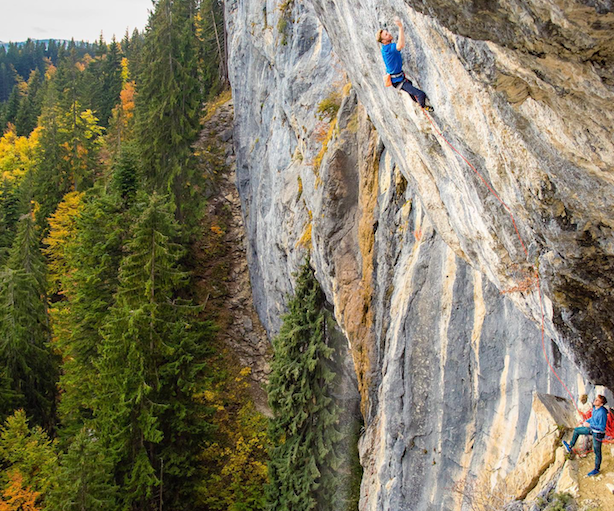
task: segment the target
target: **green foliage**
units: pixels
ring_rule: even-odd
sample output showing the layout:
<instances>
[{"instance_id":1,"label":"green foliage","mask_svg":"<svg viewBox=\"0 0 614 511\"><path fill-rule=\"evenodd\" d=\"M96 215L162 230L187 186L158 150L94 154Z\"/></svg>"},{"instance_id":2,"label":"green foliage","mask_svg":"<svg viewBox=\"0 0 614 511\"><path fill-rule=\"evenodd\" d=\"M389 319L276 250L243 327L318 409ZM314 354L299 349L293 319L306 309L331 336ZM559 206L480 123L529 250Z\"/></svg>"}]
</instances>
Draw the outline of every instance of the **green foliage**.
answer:
<instances>
[{"instance_id":1,"label":"green foliage","mask_svg":"<svg viewBox=\"0 0 614 511\"><path fill-rule=\"evenodd\" d=\"M196 0L160 0L150 17L146 32L142 57L148 64L141 72L137 87L136 105L137 121L136 127L137 137L141 150L145 182L147 190L171 195L175 203L177 218L183 219L182 210L191 195L191 188L197 179L192 148L200 130L201 88L199 70L198 40L196 36Z\"/></svg>"},{"instance_id":2,"label":"green foliage","mask_svg":"<svg viewBox=\"0 0 614 511\"><path fill-rule=\"evenodd\" d=\"M27 136L36 128L39 116L41 112L42 92L42 80L41 73L36 69L31 73L23 92L23 96L19 104L15 117L15 124L18 136Z\"/></svg>"},{"instance_id":3,"label":"green foliage","mask_svg":"<svg viewBox=\"0 0 614 511\"><path fill-rule=\"evenodd\" d=\"M123 211L117 196L92 193L73 221L72 234L63 237L55 231L54 223L47 239L50 250L53 246L50 240L59 239L62 250L57 256L59 265L65 270L60 285L61 294L67 299L55 303L51 311L57 348L61 353L64 361L60 384L63 396L58 409L63 425L61 436L69 439L75 436L86 421L92 417L98 377L94 364L99 358L99 347L102 342L101 328L107 320L109 310L113 304L118 285L118 273L127 231L131 217L130 212ZM50 253L51 263L56 259ZM62 224L56 224L62 229Z\"/></svg>"},{"instance_id":4,"label":"green foliage","mask_svg":"<svg viewBox=\"0 0 614 511\"><path fill-rule=\"evenodd\" d=\"M118 487L114 484L113 475L114 465L107 452L96 437L95 431L83 428L74 439L66 453L60 457L60 466L55 472L53 485L46 503L46 509L50 511L104 511L117 508Z\"/></svg>"},{"instance_id":5,"label":"green foliage","mask_svg":"<svg viewBox=\"0 0 614 511\"><path fill-rule=\"evenodd\" d=\"M125 143L122 148L117 162L114 166L112 185L112 190L117 192L123 201L128 204L135 195L138 187L139 165L139 156L138 148L132 143Z\"/></svg>"},{"instance_id":6,"label":"green foliage","mask_svg":"<svg viewBox=\"0 0 614 511\"><path fill-rule=\"evenodd\" d=\"M230 367L209 371L212 324L203 320L203 310L188 300L193 283L184 268L186 235L206 226L211 230L210 256L223 259L226 223L202 220L195 212L203 202L202 170L196 163L192 148L199 134L202 100L223 88L226 78L223 3L218 0L162 0L155 2L147 33L126 35L121 42L87 44L50 42L47 48L36 42L0 47L0 131L10 122L14 123L0 140L0 419L9 418L0 439L0 509L96 510L117 509L135 510L201 508L240 511L264 509L267 451L266 419L253 408L245 375ZM223 153L212 143L201 156L210 178L220 171ZM217 264L214 279L227 279L227 260ZM209 300L223 302L225 288ZM28 427L28 420L46 428Z\"/></svg>"},{"instance_id":7,"label":"green foliage","mask_svg":"<svg viewBox=\"0 0 614 511\"><path fill-rule=\"evenodd\" d=\"M273 445L269 467L270 482L267 491L269 509L288 511L338 509L339 498L335 475L341 461L336 449L343 436L337 431L339 411L330 394L330 389L336 377L330 366L334 350L329 345L329 327L323 310L324 296L307 260L298 274L295 294L288 304L289 312L284 316L280 334L274 342L275 353L269 387L269 402L274 415L270 428L270 434Z\"/></svg>"},{"instance_id":8,"label":"green foliage","mask_svg":"<svg viewBox=\"0 0 614 511\"><path fill-rule=\"evenodd\" d=\"M334 91L319 103L317 111L320 115L320 119L326 118L333 119L337 114L341 104L341 95L339 91Z\"/></svg>"},{"instance_id":9,"label":"green foliage","mask_svg":"<svg viewBox=\"0 0 614 511\"><path fill-rule=\"evenodd\" d=\"M569 507L569 504L573 502L573 498L570 494L566 493L556 493L552 492L549 496L549 501L545 508L542 509L545 511L568 511Z\"/></svg>"},{"instance_id":10,"label":"green foliage","mask_svg":"<svg viewBox=\"0 0 614 511\"><path fill-rule=\"evenodd\" d=\"M26 411L39 424L49 426L53 424L55 401L55 384L57 377L56 365L49 346L50 332L47 310L45 266L40 252L38 238L31 215L24 215L19 222L17 233L6 267L1 270L0 283L0 365L13 393L18 395Z\"/></svg>"},{"instance_id":11,"label":"green foliage","mask_svg":"<svg viewBox=\"0 0 614 511\"><path fill-rule=\"evenodd\" d=\"M41 133L37 153L37 165L33 180L34 199L41 205L41 225L54 210L68 191L82 191L92 186L95 177L99 171L99 163L102 129L92 111L88 109L83 109L78 97L79 69L76 64L65 63L58 71L56 76L47 85L40 120Z\"/></svg>"},{"instance_id":12,"label":"green foliage","mask_svg":"<svg viewBox=\"0 0 614 511\"><path fill-rule=\"evenodd\" d=\"M291 15L294 4L294 0L285 0L279 7L280 15L277 26L278 33L282 36L280 41L282 45L287 45L288 28L292 23Z\"/></svg>"},{"instance_id":13,"label":"green foliage","mask_svg":"<svg viewBox=\"0 0 614 511\"><path fill-rule=\"evenodd\" d=\"M218 95L222 89L226 87L228 82L226 56L224 49L226 45L225 39L226 33L224 25L224 4L219 0L204 0L200 1L199 15L196 25L198 38L200 42L200 67L202 75L202 86L208 100Z\"/></svg>"},{"instance_id":14,"label":"green foliage","mask_svg":"<svg viewBox=\"0 0 614 511\"><path fill-rule=\"evenodd\" d=\"M101 127L108 127L113 109L118 102L122 86L121 66L122 54L120 45L113 39L109 46L101 39L98 44L98 55L87 67L84 72L84 101L100 120Z\"/></svg>"},{"instance_id":15,"label":"green foliage","mask_svg":"<svg viewBox=\"0 0 614 511\"><path fill-rule=\"evenodd\" d=\"M256 511L265 509L264 495L261 488L267 483L267 449L268 439L266 431L267 418L255 410L249 394L249 367L239 371L236 364L223 351L211 360L211 368L215 378L212 389L202 393L201 399L216 411L211 421L215 427L211 440L201 454L200 459L206 468L203 480L198 489L199 500L209 511Z\"/></svg>"},{"instance_id":16,"label":"green foliage","mask_svg":"<svg viewBox=\"0 0 614 511\"><path fill-rule=\"evenodd\" d=\"M18 194L15 186L5 179L0 186L0 264L5 262L8 255L8 251L14 240L17 223L19 218L21 209Z\"/></svg>"},{"instance_id":17,"label":"green foliage","mask_svg":"<svg viewBox=\"0 0 614 511\"><path fill-rule=\"evenodd\" d=\"M197 320L199 309L180 299L177 293L186 284L187 274L178 267L184 249L173 241L178 238L178 226L173 218L172 209L162 197L154 193L134 226L119 272L119 285L112 310L104 328L100 362L95 363L100 375L99 395L95 407L95 420L102 439L118 462L117 469L126 492L123 497L125 506L137 509L150 509L162 497L169 508L178 507L178 503L193 496L198 473L196 460L200 443L210 428L206 420L206 407L194 399L197 388L195 383L203 372L210 325Z\"/></svg>"}]
</instances>

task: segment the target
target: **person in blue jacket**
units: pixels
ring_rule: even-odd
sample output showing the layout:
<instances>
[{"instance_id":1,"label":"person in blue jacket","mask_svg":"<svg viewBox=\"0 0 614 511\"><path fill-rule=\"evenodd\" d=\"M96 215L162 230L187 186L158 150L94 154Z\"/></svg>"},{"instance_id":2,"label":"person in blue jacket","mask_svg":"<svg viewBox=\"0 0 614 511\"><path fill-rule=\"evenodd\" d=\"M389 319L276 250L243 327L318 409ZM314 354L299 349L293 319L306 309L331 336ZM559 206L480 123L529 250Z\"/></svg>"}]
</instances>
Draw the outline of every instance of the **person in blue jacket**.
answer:
<instances>
[{"instance_id":1,"label":"person in blue jacket","mask_svg":"<svg viewBox=\"0 0 614 511\"><path fill-rule=\"evenodd\" d=\"M588 473L589 477L599 474L602 460L602 442L605 436L608 411L605 407L607 400L604 395L597 395L593 403L592 416L579 427L575 428L570 444L564 441L563 444L568 453L572 453L572 449L580 435L592 435L593 441L593 448L595 455L595 469Z\"/></svg>"},{"instance_id":2,"label":"person in blue jacket","mask_svg":"<svg viewBox=\"0 0 614 511\"><path fill-rule=\"evenodd\" d=\"M408 93L412 99L427 111L433 111L432 107L425 104L426 98L426 94L421 90L414 87L411 81L407 79L402 69L403 61L401 51L405 45L405 38L403 26L401 20L397 18L394 23L399 27L399 38L397 43L392 42L394 37L385 29L380 29L377 33L376 38L378 42L382 44L381 51L387 72L391 77L392 84L395 88L400 89Z\"/></svg>"}]
</instances>

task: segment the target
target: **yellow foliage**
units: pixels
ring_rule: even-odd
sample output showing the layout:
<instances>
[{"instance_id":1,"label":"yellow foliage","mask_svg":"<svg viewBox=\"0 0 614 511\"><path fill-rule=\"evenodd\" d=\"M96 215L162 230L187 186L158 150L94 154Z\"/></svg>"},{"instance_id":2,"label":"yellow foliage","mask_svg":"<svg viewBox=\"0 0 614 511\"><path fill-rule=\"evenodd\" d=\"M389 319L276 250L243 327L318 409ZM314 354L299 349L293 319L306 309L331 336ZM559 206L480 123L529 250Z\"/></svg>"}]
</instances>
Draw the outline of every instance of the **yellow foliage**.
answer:
<instances>
[{"instance_id":1,"label":"yellow foliage","mask_svg":"<svg viewBox=\"0 0 614 511\"><path fill-rule=\"evenodd\" d=\"M121 71L122 83L125 85L129 78L129 62L127 58L123 57L121 61Z\"/></svg>"},{"instance_id":2,"label":"yellow foliage","mask_svg":"<svg viewBox=\"0 0 614 511\"><path fill-rule=\"evenodd\" d=\"M226 90L219 95L213 101L209 102L205 105L205 114L203 122L205 122L211 119L220 106L224 104L232 99L232 93L230 90Z\"/></svg>"},{"instance_id":3,"label":"yellow foliage","mask_svg":"<svg viewBox=\"0 0 614 511\"><path fill-rule=\"evenodd\" d=\"M49 220L50 230L44 241L47 247L44 251L48 258L49 278L52 291L69 295L71 290L68 284L72 270L66 256L66 250L70 242L74 240L76 233L76 220L83 207L84 192L71 192L66 195Z\"/></svg>"},{"instance_id":4,"label":"yellow foliage","mask_svg":"<svg viewBox=\"0 0 614 511\"><path fill-rule=\"evenodd\" d=\"M30 137L21 137L17 136L14 125L9 124L8 129L0 139L0 180L18 181L28 172L34 163L34 154L40 135L40 130L35 130Z\"/></svg>"},{"instance_id":5,"label":"yellow foliage","mask_svg":"<svg viewBox=\"0 0 614 511\"><path fill-rule=\"evenodd\" d=\"M47 66L45 74L45 81L49 81L53 78L57 71L57 68L52 64L50 60L49 60L47 64Z\"/></svg>"},{"instance_id":6,"label":"yellow foliage","mask_svg":"<svg viewBox=\"0 0 614 511\"><path fill-rule=\"evenodd\" d=\"M305 226L303 233L300 238L295 245L297 248L301 247L307 249L311 248L312 240L312 212L308 210L309 220Z\"/></svg>"},{"instance_id":7,"label":"yellow foliage","mask_svg":"<svg viewBox=\"0 0 614 511\"><path fill-rule=\"evenodd\" d=\"M133 135L135 103L135 81L124 81L120 95L120 102L114 107L108 133L108 147L113 157L119 151L122 142L132 139ZM128 77L127 60L126 67L124 67L125 57L122 61L122 77Z\"/></svg>"},{"instance_id":8,"label":"yellow foliage","mask_svg":"<svg viewBox=\"0 0 614 511\"><path fill-rule=\"evenodd\" d=\"M323 159L328 149L328 145L332 139L335 132L337 128L337 120L336 118L331 121L326 137L322 141L322 146L317 156L313 161L313 168L316 175L321 165Z\"/></svg>"},{"instance_id":9,"label":"yellow foliage","mask_svg":"<svg viewBox=\"0 0 614 511\"><path fill-rule=\"evenodd\" d=\"M216 428L215 437L201 453L200 458L205 471L205 476L198 490L200 502L210 509L221 509L228 510L237 509L247 501L262 498L262 487L267 481L267 419L255 409L249 394L249 376L252 370L248 367L240 368L228 356L223 358L215 366L216 374L221 375L213 390L207 390L199 396L217 411L212 421Z\"/></svg>"}]
</instances>

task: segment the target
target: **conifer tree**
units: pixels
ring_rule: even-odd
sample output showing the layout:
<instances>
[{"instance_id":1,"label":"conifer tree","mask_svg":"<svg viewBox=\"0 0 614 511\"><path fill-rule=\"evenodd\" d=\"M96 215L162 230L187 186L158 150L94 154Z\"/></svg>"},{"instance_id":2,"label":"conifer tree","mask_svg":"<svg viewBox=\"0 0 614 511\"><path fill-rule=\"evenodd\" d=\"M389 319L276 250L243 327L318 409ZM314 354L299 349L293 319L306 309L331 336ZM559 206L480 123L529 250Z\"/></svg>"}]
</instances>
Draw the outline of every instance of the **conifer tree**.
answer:
<instances>
[{"instance_id":1,"label":"conifer tree","mask_svg":"<svg viewBox=\"0 0 614 511\"><path fill-rule=\"evenodd\" d=\"M278 511L337 510L337 491L334 474L340 461L334 449L342 437L337 431L338 409L330 395L330 387L335 379L335 374L330 367L334 349L329 346L328 325L323 309L324 297L313 271L306 260L297 277L295 294L288 304L289 311L284 317L279 335L274 342L275 352L269 386L269 402L274 416L271 421L270 434L273 445L269 467L270 482L267 493L269 508Z\"/></svg>"},{"instance_id":2,"label":"conifer tree","mask_svg":"<svg viewBox=\"0 0 614 511\"><path fill-rule=\"evenodd\" d=\"M194 490L197 467L196 459L207 428L203 406L194 400L195 382L204 369L203 360L209 326L198 321L196 308L183 303L177 297L177 291L184 286L187 274L178 267L183 249L173 241L179 234L170 206L159 196L154 194L136 223L120 269L120 283L115 303L104 331L101 360L98 364L103 391L97 404L96 422L103 438L118 461L118 470L124 490L124 506L145 511L163 503L170 509L180 508Z\"/></svg>"},{"instance_id":3,"label":"conifer tree","mask_svg":"<svg viewBox=\"0 0 614 511\"><path fill-rule=\"evenodd\" d=\"M0 185L0 265L5 263L8 255L8 251L12 245L15 233L15 230L19 216L20 204L18 196L14 186L5 178Z\"/></svg>"},{"instance_id":4,"label":"conifer tree","mask_svg":"<svg viewBox=\"0 0 614 511\"><path fill-rule=\"evenodd\" d=\"M160 0L150 17L145 37L142 59L148 65L142 69L137 86L136 106L137 114L137 135L140 145L148 188L165 194L170 193L175 201L177 217L182 218L180 209L189 193L187 188L195 177L192 146L199 134L202 91L200 85L198 59L198 42L195 32L196 0Z\"/></svg>"},{"instance_id":5,"label":"conifer tree","mask_svg":"<svg viewBox=\"0 0 614 511\"><path fill-rule=\"evenodd\" d=\"M65 454L60 457L60 466L55 475L55 483L46 502L46 510L51 511L104 511L117 509L118 488L115 484L113 478L114 465L96 435L95 431L83 428L76 436Z\"/></svg>"},{"instance_id":6,"label":"conifer tree","mask_svg":"<svg viewBox=\"0 0 614 511\"><path fill-rule=\"evenodd\" d=\"M54 265L66 268L64 277L61 281L61 293L69 299L57 302L52 310L56 342L64 360L60 382L62 397L59 406L59 414L62 425L59 436L64 440L70 440L92 418L98 382L98 372L95 365L100 357L99 349L102 343L101 329L107 320L118 284L118 272L126 230L130 222L128 214L121 210L119 199L112 195L101 194L98 198L94 193L82 207L74 220L74 233L63 239L56 235L53 222L48 239L53 238L62 243L63 251L57 255L63 259L56 264L54 256L51 261ZM61 231L63 223L57 226Z\"/></svg>"},{"instance_id":7,"label":"conifer tree","mask_svg":"<svg viewBox=\"0 0 614 511\"><path fill-rule=\"evenodd\" d=\"M2 271L0 282L0 364L5 370L13 391L22 397L25 410L37 423L49 427L53 424L55 401L56 364L50 349L50 331L47 310L45 267L39 246L39 241L32 216L28 214L20 219L16 237L10 252L7 266Z\"/></svg>"},{"instance_id":8,"label":"conifer tree","mask_svg":"<svg viewBox=\"0 0 614 511\"><path fill-rule=\"evenodd\" d=\"M27 87L25 95L21 100L19 106L15 119L15 124L18 136L27 136L36 128L39 116L41 112L41 99L42 81L40 72L36 69L31 73L27 83Z\"/></svg>"}]
</instances>

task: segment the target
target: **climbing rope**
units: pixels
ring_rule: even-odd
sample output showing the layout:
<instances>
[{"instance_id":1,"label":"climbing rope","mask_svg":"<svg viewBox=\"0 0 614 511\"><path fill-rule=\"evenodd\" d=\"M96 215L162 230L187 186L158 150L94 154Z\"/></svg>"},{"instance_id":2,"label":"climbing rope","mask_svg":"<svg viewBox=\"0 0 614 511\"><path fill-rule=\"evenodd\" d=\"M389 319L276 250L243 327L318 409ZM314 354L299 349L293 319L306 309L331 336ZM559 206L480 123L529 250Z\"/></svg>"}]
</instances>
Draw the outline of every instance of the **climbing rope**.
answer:
<instances>
[{"instance_id":1,"label":"climbing rope","mask_svg":"<svg viewBox=\"0 0 614 511\"><path fill-rule=\"evenodd\" d=\"M432 119L425 109L421 107L423 112L436 132L456 154L460 156L475 173L488 189L497 199L505 209L510 217L517 235L518 239L528 260L529 257L528 251L522 239L511 209L500 197L471 162L454 147L437 127ZM543 353L548 366L551 371L566 391L570 398L576 410L582 415L572 394L557 373L551 363L546 351L545 342L545 320L544 307L541 292L539 273L535 269L534 277L536 282L538 295L540 304L541 322L541 340Z\"/></svg>"}]
</instances>

